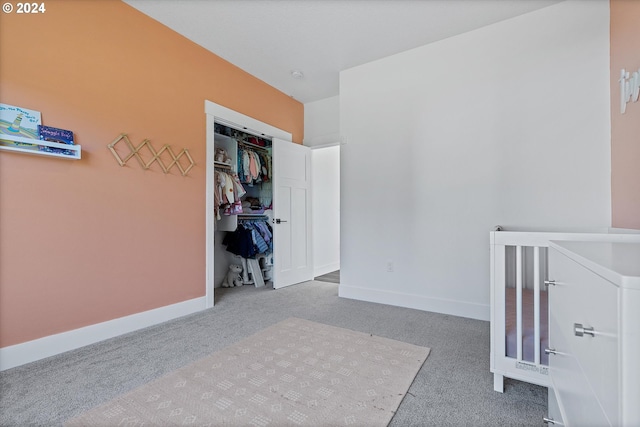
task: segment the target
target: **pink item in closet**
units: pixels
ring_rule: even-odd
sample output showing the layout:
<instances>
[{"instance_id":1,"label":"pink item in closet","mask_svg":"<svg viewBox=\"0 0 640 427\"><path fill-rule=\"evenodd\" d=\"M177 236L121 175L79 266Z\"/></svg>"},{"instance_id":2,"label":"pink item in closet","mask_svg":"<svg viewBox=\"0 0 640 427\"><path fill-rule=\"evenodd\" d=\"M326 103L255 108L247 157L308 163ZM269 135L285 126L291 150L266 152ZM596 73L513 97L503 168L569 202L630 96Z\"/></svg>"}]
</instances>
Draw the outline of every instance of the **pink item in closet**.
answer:
<instances>
[{"instance_id":1,"label":"pink item in closet","mask_svg":"<svg viewBox=\"0 0 640 427\"><path fill-rule=\"evenodd\" d=\"M250 173L252 180L257 178L258 176L257 165L254 153L250 153Z\"/></svg>"}]
</instances>

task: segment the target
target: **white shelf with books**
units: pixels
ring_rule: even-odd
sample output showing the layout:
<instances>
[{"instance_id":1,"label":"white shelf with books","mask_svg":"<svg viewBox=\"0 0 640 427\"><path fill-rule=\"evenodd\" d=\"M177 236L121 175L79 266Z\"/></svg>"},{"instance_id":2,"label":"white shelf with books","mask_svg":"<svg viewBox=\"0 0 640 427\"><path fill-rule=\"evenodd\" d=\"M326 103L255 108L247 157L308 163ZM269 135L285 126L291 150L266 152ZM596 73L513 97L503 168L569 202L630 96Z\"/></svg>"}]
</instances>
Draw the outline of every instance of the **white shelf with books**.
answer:
<instances>
[{"instance_id":1,"label":"white shelf with books","mask_svg":"<svg viewBox=\"0 0 640 427\"><path fill-rule=\"evenodd\" d=\"M73 131L42 125L41 112L18 106L0 103L0 151L5 151L70 159L81 159L81 146L75 144Z\"/></svg>"},{"instance_id":2,"label":"white shelf with books","mask_svg":"<svg viewBox=\"0 0 640 427\"><path fill-rule=\"evenodd\" d=\"M65 144L36 139L5 134L0 134L0 140L5 140L12 141L17 144L11 145L4 145L0 141L0 150L18 152L29 154L70 159L81 159L81 146L77 145ZM40 147L47 147L65 150L70 154L65 154L61 152L53 152L45 151Z\"/></svg>"}]
</instances>

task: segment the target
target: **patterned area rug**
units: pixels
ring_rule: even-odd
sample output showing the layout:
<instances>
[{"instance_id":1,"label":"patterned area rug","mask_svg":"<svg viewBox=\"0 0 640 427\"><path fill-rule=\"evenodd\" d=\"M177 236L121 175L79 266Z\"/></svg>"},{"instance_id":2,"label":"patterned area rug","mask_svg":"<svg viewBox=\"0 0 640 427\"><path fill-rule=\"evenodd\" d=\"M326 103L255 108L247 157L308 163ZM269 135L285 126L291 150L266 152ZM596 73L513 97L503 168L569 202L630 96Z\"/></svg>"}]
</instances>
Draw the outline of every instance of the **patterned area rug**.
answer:
<instances>
[{"instance_id":1,"label":"patterned area rug","mask_svg":"<svg viewBox=\"0 0 640 427\"><path fill-rule=\"evenodd\" d=\"M144 425L251 426L349 426L384 426L388 424L431 349L371 335L291 317L237 343L82 414L66 422L65 426L140 426Z\"/></svg>"}]
</instances>

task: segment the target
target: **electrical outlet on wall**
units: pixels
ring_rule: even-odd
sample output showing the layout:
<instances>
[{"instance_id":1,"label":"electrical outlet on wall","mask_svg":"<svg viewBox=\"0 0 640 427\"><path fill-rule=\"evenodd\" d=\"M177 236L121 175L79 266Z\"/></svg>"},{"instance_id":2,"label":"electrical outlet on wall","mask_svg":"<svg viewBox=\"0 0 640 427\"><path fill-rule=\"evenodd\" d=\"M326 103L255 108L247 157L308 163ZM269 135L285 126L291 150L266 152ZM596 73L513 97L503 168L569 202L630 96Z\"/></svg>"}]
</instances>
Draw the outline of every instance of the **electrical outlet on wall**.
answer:
<instances>
[{"instance_id":1,"label":"electrical outlet on wall","mask_svg":"<svg viewBox=\"0 0 640 427\"><path fill-rule=\"evenodd\" d=\"M389 272L394 272L394 262L392 260L388 260L386 264L386 271Z\"/></svg>"}]
</instances>

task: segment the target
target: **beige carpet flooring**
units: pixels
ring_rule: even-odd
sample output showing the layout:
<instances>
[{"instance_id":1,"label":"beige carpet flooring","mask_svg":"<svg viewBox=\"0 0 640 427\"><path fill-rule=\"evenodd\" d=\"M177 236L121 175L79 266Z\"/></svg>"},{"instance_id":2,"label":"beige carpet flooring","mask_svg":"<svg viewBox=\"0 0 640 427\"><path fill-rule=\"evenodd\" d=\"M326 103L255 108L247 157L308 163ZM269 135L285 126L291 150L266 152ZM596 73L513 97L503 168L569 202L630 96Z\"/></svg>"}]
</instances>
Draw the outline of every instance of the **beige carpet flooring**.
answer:
<instances>
[{"instance_id":1,"label":"beige carpet flooring","mask_svg":"<svg viewBox=\"0 0 640 427\"><path fill-rule=\"evenodd\" d=\"M297 318L289 318L265 329L239 342L82 414L67 422L65 426L152 425L189 425L304 426L387 426L430 352L429 348Z\"/></svg>"}]
</instances>

